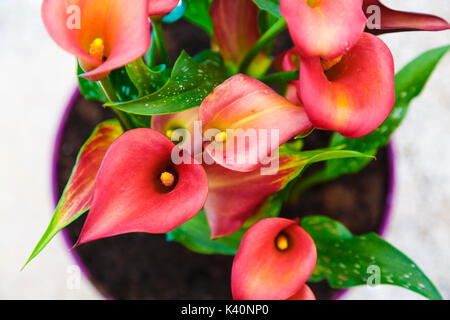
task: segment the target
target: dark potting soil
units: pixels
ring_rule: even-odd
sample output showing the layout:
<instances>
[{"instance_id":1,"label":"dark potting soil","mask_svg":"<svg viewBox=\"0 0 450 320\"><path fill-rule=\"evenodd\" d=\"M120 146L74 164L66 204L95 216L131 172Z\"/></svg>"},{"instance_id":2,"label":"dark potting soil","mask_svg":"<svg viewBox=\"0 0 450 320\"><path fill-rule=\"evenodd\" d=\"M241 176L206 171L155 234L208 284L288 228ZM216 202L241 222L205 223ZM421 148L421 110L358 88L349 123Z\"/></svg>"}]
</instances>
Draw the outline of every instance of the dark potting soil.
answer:
<instances>
[{"instance_id":1,"label":"dark potting soil","mask_svg":"<svg viewBox=\"0 0 450 320\"><path fill-rule=\"evenodd\" d=\"M120 299L231 299L230 279L233 257L216 255L202 255L194 253L177 243L165 241L165 236L135 233L99 240L80 246L75 250L85 268L92 283L106 297ZM312 188L303 194L295 205L283 209L283 216L290 217L312 215L326 215L343 223L356 235L379 230L384 215L389 173L387 153L383 148L372 163L358 174L342 177L334 181ZM60 196L68 180L79 150L96 125L103 120L114 117L111 111L102 108L99 103L79 97L68 117L59 147L57 185ZM191 55L209 47L209 39L203 31L185 22L181 21L164 28L172 62L183 47ZM331 134L323 131L315 131L306 140L308 148L326 147ZM326 282L309 284L318 299L332 299L338 291L329 287ZM72 243L76 243L85 219L85 215L67 227L67 233ZM277 51L287 48L289 44L277 43ZM317 165L307 170L318 169Z\"/></svg>"}]
</instances>

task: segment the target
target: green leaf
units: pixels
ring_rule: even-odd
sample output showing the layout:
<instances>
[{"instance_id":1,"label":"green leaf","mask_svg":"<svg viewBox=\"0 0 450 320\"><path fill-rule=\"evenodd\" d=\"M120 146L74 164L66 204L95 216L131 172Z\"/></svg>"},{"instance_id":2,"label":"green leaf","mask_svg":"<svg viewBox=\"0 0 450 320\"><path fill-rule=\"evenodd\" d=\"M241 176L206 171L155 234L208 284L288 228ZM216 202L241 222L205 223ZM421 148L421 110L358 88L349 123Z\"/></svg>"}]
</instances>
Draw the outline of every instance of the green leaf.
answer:
<instances>
[{"instance_id":1,"label":"green leaf","mask_svg":"<svg viewBox=\"0 0 450 320\"><path fill-rule=\"evenodd\" d=\"M126 71L130 80L138 90L138 96L141 97L151 94L160 89L167 82L170 72L164 64L155 67L151 69L144 62L142 58L136 60L125 66ZM129 114L128 116L133 127L136 128L149 128L151 124L151 116L147 116L134 114L134 115Z\"/></svg>"},{"instance_id":2,"label":"green leaf","mask_svg":"<svg viewBox=\"0 0 450 320\"><path fill-rule=\"evenodd\" d=\"M126 101L135 99L138 97L138 93L137 89L132 82L127 74L125 67L124 67L111 71L108 77L111 82L111 85L120 101ZM84 73L79 64L77 71L80 91L86 99L94 99L103 102L107 102L108 100L102 88L98 82L93 82L83 78L79 76Z\"/></svg>"},{"instance_id":3,"label":"green leaf","mask_svg":"<svg viewBox=\"0 0 450 320\"><path fill-rule=\"evenodd\" d=\"M219 84L225 80L225 71L222 60L219 55L207 54L205 53L198 59L199 63L190 57L187 53L183 51L176 62L169 81L159 90L151 94L135 100L123 103L107 103L106 105L131 114L149 115L166 114L178 112L194 107L199 106L205 97Z\"/></svg>"},{"instance_id":4,"label":"green leaf","mask_svg":"<svg viewBox=\"0 0 450 320\"><path fill-rule=\"evenodd\" d=\"M138 62L143 60L139 59L126 66L113 71L109 75L106 79L117 97L120 101L127 101L135 99L138 97L138 89L134 84L129 75L130 74L134 77L134 81L139 85L141 91L148 89L153 85L158 88L160 81L164 81L163 76L152 71ZM109 101L102 87L99 82L93 82L78 76L80 91L86 99L94 99L106 103ZM133 128L150 127L151 118L138 115L127 115L129 121ZM78 65L78 75L83 74L84 73L79 64ZM148 76L149 80L144 82L142 78L144 76ZM154 76L154 80L150 77ZM150 73L145 72L149 70Z\"/></svg>"},{"instance_id":5,"label":"green leaf","mask_svg":"<svg viewBox=\"0 0 450 320\"><path fill-rule=\"evenodd\" d=\"M401 252L374 233L361 236L353 236L342 224L327 217L317 216L303 218L301 225L311 236L316 244L318 257L316 266L310 281L314 282L326 279L333 288L347 288L362 285L375 285L373 280L377 272L380 280L378 284L393 285L405 288L420 294L429 299L438 300L442 299L441 295L432 283L413 261Z\"/></svg>"},{"instance_id":6,"label":"green leaf","mask_svg":"<svg viewBox=\"0 0 450 320\"><path fill-rule=\"evenodd\" d=\"M79 77L79 75L84 73L84 72L81 68L78 62L77 63L77 68L78 80L80 92L87 100L92 99L97 100L103 102L107 102L108 100L104 92L98 82L93 82L81 77Z\"/></svg>"},{"instance_id":7,"label":"green leaf","mask_svg":"<svg viewBox=\"0 0 450 320\"><path fill-rule=\"evenodd\" d=\"M147 66L144 62L142 58L140 58L125 66L126 71L131 81L138 90L138 96L141 97L151 94L159 89L167 82L168 78L168 70L164 64L157 66L152 69Z\"/></svg>"},{"instance_id":8,"label":"green leaf","mask_svg":"<svg viewBox=\"0 0 450 320\"><path fill-rule=\"evenodd\" d=\"M120 101L128 101L136 99L138 96L138 91L137 89L129 77L125 68L123 67L112 71L108 77L110 79L112 87L117 96Z\"/></svg>"},{"instance_id":9,"label":"green leaf","mask_svg":"<svg viewBox=\"0 0 450 320\"><path fill-rule=\"evenodd\" d=\"M280 12L280 9L279 0L253 0L254 3L262 10L264 10L279 18L283 17L282 16Z\"/></svg>"},{"instance_id":10,"label":"green leaf","mask_svg":"<svg viewBox=\"0 0 450 320\"><path fill-rule=\"evenodd\" d=\"M62 229L74 221L90 208L94 190L95 178L105 155L109 147L123 132L122 128L118 121L114 119L101 122L95 129L89 138L82 147L79 153L71 175L49 225L44 234L36 246L26 264L39 254L55 235Z\"/></svg>"},{"instance_id":11,"label":"green leaf","mask_svg":"<svg viewBox=\"0 0 450 320\"><path fill-rule=\"evenodd\" d=\"M195 217L176 229L166 234L167 241L176 241L182 244L192 251L203 254L211 254L234 255L239 247L241 239L246 230L242 229L231 235L213 240L210 237L210 231L204 211L202 209Z\"/></svg>"},{"instance_id":12,"label":"green leaf","mask_svg":"<svg viewBox=\"0 0 450 320\"><path fill-rule=\"evenodd\" d=\"M380 127L368 135L357 139L349 139L342 136L337 133L333 135L330 145L331 147L344 145L346 149L359 151L366 154L375 155L379 148L387 145L391 136L404 119L411 101L420 94L433 71L440 60L447 52L450 48L450 46L446 46L426 52L411 62L395 75L395 80L396 102L391 113ZM335 160L327 162L325 170L323 173L325 180L330 180L345 174L356 173L366 166L370 161L370 159L352 159L344 161L340 160Z\"/></svg>"},{"instance_id":13,"label":"green leaf","mask_svg":"<svg viewBox=\"0 0 450 320\"><path fill-rule=\"evenodd\" d=\"M308 151L298 151L291 147L283 145L280 149L280 156L294 156L298 157L303 161L303 165L302 170L306 167L312 164L319 162L332 160L337 159L358 158L371 159L375 158L372 156L358 151L350 150L342 150L343 146L312 150Z\"/></svg>"},{"instance_id":14,"label":"green leaf","mask_svg":"<svg viewBox=\"0 0 450 320\"><path fill-rule=\"evenodd\" d=\"M209 12L212 0L184 0L187 4L186 10L184 14L184 18L194 24L199 26L205 30L211 38L213 35L213 22Z\"/></svg>"}]
</instances>

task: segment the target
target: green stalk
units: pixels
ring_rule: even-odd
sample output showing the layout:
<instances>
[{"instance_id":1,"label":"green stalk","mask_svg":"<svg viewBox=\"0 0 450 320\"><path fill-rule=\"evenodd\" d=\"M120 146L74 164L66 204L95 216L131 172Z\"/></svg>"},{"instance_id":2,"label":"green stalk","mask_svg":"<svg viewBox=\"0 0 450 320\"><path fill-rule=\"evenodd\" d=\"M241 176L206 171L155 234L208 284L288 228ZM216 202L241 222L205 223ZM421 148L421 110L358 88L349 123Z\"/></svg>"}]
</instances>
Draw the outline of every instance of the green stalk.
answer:
<instances>
[{"instance_id":1,"label":"green stalk","mask_svg":"<svg viewBox=\"0 0 450 320\"><path fill-rule=\"evenodd\" d=\"M326 175L324 169L305 177L302 177L295 182L290 193L288 202L292 204L296 202L299 196L307 190L317 185L325 182L329 180L329 177Z\"/></svg>"},{"instance_id":2,"label":"green stalk","mask_svg":"<svg viewBox=\"0 0 450 320\"><path fill-rule=\"evenodd\" d=\"M261 81L267 84L276 83L280 83L285 82L294 81L299 79L299 73L298 69L293 71L281 72L273 73L269 75L267 75L259 79Z\"/></svg>"},{"instance_id":3,"label":"green stalk","mask_svg":"<svg viewBox=\"0 0 450 320\"><path fill-rule=\"evenodd\" d=\"M252 61L267 44L268 43L282 32L288 27L284 18L281 18L265 32L248 53L240 65L239 72L246 72Z\"/></svg>"},{"instance_id":4,"label":"green stalk","mask_svg":"<svg viewBox=\"0 0 450 320\"><path fill-rule=\"evenodd\" d=\"M155 45L152 45L156 43L154 30L152 30L152 44L150 48L146 54L144 58L144 59L146 63L150 68L154 67L157 63L156 59L157 55L157 51Z\"/></svg>"},{"instance_id":5,"label":"green stalk","mask_svg":"<svg viewBox=\"0 0 450 320\"><path fill-rule=\"evenodd\" d=\"M110 80L109 77L105 78L105 79L98 81L99 84L103 90L106 96L110 102L118 102L119 100L113 88ZM120 123L124 131L132 129L133 127L129 119L127 114L124 112L115 108L112 108L114 112L115 112Z\"/></svg>"},{"instance_id":6,"label":"green stalk","mask_svg":"<svg viewBox=\"0 0 450 320\"><path fill-rule=\"evenodd\" d=\"M152 19L152 24L154 32L154 39L159 52L160 57L162 62L163 63L167 66L169 66L170 62L167 50L165 45L164 34L163 35L162 21L158 20Z\"/></svg>"}]
</instances>

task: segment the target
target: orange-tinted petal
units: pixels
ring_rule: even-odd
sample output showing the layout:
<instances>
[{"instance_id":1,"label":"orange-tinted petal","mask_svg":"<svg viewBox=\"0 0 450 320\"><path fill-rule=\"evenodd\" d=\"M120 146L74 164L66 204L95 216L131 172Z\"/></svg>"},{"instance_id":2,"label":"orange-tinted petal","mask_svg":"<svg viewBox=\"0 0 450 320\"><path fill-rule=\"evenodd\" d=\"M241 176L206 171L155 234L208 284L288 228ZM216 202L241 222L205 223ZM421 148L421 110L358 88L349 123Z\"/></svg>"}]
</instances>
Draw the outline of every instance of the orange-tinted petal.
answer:
<instances>
[{"instance_id":1,"label":"orange-tinted petal","mask_svg":"<svg viewBox=\"0 0 450 320\"><path fill-rule=\"evenodd\" d=\"M184 164L174 165L171 160L171 153L175 146L168 138L155 130L142 128L128 131L116 140L107 152L97 176L93 202L78 242L79 244L102 238L130 232L165 233L174 229L190 219L201 210L207 196L207 180L205 172L200 164Z\"/></svg>"},{"instance_id":2,"label":"orange-tinted petal","mask_svg":"<svg viewBox=\"0 0 450 320\"><path fill-rule=\"evenodd\" d=\"M427 31L435 31L448 30L450 26L447 21L439 17L433 15L417 13L397 11L389 8L384 5L378 0L364 0L363 9L368 18L368 25L367 32L376 34L385 33L405 31L416 31L420 30ZM376 16L379 12L379 21ZM371 6L376 6L375 8Z\"/></svg>"},{"instance_id":3,"label":"orange-tinted petal","mask_svg":"<svg viewBox=\"0 0 450 320\"><path fill-rule=\"evenodd\" d=\"M294 221L282 218L269 218L256 223L247 231L242 239L239 249L234 259L232 270L232 294L234 299L241 300L249 299L260 300L284 300L295 295L304 286L306 281L312 273L316 263L317 254L313 240L306 231L299 226ZM280 234L287 238L287 248L281 251L277 245L277 240Z\"/></svg>"},{"instance_id":4,"label":"orange-tinted petal","mask_svg":"<svg viewBox=\"0 0 450 320\"><path fill-rule=\"evenodd\" d=\"M285 96L287 100L294 104L299 106L303 106L303 105L298 95L297 86L295 83L297 81L291 81L287 86Z\"/></svg>"},{"instance_id":5,"label":"orange-tinted petal","mask_svg":"<svg viewBox=\"0 0 450 320\"><path fill-rule=\"evenodd\" d=\"M165 15L171 12L178 4L180 0L149 0L149 13L148 11L149 16Z\"/></svg>"},{"instance_id":6,"label":"orange-tinted petal","mask_svg":"<svg viewBox=\"0 0 450 320\"><path fill-rule=\"evenodd\" d=\"M243 74L239 74L230 78L216 88L201 104L199 117L202 122L205 138L210 139L209 135L214 135L221 132L226 132L226 142L214 141L206 146L205 150L216 162L229 169L246 172L256 169L264 159L271 156L272 151L276 150L279 146L300 133L310 130L311 125L303 108L294 105L261 82Z\"/></svg>"},{"instance_id":7,"label":"orange-tinted petal","mask_svg":"<svg viewBox=\"0 0 450 320\"><path fill-rule=\"evenodd\" d=\"M282 189L297 171L303 160L292 156L282 155L279 159L277 154L273 159L272 167L268 166L263 166L263 172L260 167L250 172L240 172L227 169L222 166L217 164L211 165L204 165L208 177L209 191L207 200L204 207L210 228L212 238L220 237L231 234L240 229L245 221L251 216L257 212L263 202L266 198Z\"/></svg>"},{"instance_id":8,"label":"orange-tinted petal","mask_svg":"<svg viewBox=\"0 0 450 320\"><path fill-rule=\"evenodd\" d=\"M300 65L300 57L297 49L295 47L291 49L283 52L277 56L278 63L280 70L284 72L298 70ZM285 96L287 100L294 104L298 106L303 106L298 94L297 89L298 81L290 81L287 86Z\"/></svg>"},{"instance_id":9,"label":"orange-tinted petal","mask_svg":"<svg viewBox=\"0 0 450 320\"><path fill-rule=\"evenodd\" d=\"M81 76L93 81L100 80L113 70L119 68L145 54L150 46L151 38L149 29L150 25L147 13L148 0L135 0L131 6L128 0L73 0L69 1L53 0L44 0L42 7L42 15L44 23L50 35L58 45L78 58L86 73ZM105 60L100 61L97 54L93 56L89 54L92 45L96 39L101 39L103 55Z\"/></svg>"},{"instance_id":10,"label":"orange-tinted petal","mask_svg":"<svg viewBox=\"0 0 450 320\"><path fill-rule=\"evenodd\" d=\"M310 288L305 284L297 293L292 296L287 299L289 300L316 300L316 298L314 294Z\"/></svg>"},{"instance_id":11,"label":"orange-tinted petal","mask_svg":"<svg viewBox=\"0 0 450 320\"><path fill-rule=\"evenodd\" d=\"M315 127L323 129L336 131L345 136L351 138L361 137L375 130L388 116L395 102L394 73L394 65L391 53L387 46L379 38L365 32L358 42L349 52L345 54L339 62L325 73L322 69L320 58L301 58L300 79L298 86L298 90L308 116Z\"/></svg>"},{"instance_id":12,"label":"orange-tinted petal","mask_svg":"<svg viewBox=\"0 0 450 320\"><path fill-rule=\"evenodd\" d=\"M294 0L280 0L280 9L287 22L292 39L295 45L302 55L302 56L313 57L319 56L325 59L333 59L341 55L351 48L358 40L365 27L366 19L362 9L362 0L324 0L316 1Z\"/></svg>"}]
</instances>

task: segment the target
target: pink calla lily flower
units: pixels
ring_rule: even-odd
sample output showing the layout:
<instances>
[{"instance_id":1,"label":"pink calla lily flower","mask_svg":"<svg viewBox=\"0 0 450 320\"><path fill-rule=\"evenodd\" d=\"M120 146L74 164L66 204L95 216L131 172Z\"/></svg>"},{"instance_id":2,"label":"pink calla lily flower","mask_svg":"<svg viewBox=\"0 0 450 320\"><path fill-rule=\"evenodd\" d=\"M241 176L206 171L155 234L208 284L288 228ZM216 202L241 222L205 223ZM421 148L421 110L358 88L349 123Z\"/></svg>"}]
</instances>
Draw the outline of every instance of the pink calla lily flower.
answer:
<instances>
[{"instance_id":1,"label":"pink calla lily flower","mask_svg":"<svg viewBox=\"0 0 450 320\"><path fill-rule=\"evenodd\" d=\"M336 131L349 138L356 138L366 135L376 129L389 115L395 103L394 72L394 64L392 54L384 42L374 35L364 33L351 50L335 61L323 61L318 57L301 59L300 76L297 88L309 118L315 127L323 129Z\"/></svg>"},{"instance_id":2,"label":"pink calla lily flower","mask_svg":"<svg viewBox=\"0 0 450 320\"><path fill-rule=\"evenodd\" d=\"M366 19L362 7L362 0L280 0L280 5L281 13L286 19L292 40L302 56L311 57L321 57L329 60L334 59L340 56L350 49L359 39L366 25Z\"/></svg>"},{"instance_id":3,"label":"pink calla lily flower","mask_svg":"<svg viewBox=\"0 0 450 320\"><path fill-rule=\"evenodd\" d=\"M309 234L294 221L282 218L268 218L260 221L253 225L245 234L233 262L231 281L233 298L237 300L273 300L300 299L312 299L314 296L308 287L305 288L305 283L313 271L316 264L317 256L315 244Z\"/></svg>"},{"instance_id":4,"label":"pink calla lily flower","mask_svg":"<svg viewBox=\"0 0 450 320\"><path fill-rule=\"evenodd\" d=\"M363 5L363 9L369 19L368 27L365 31L376 34L395 32L408 31L435 31L448 30L450 26L447 21L439 17L433 15L398 11L391 9L384 5L378 0L364 0ZM379 10L380 17L378 21L376 15L378 12L371 6L376 6ZM380 25L375 28L370 27L371 23L375 24L379 22Z\"/></svg>"},{"instance_id":5,"label":"pink calla lily flower","mask_svg":"<svg viewBox=\"0 0 450 320\"><path fill-rule=\"evenodd\" d=\"M259 167L262 161L267 158L282 144L299 134L310 130L311 124L303 108L295 105L279 95L273 90L261 82L243 74L237 74L215 88L213 92L205 98L200 107L199 117L202 122L203 131L206 139L211 138L212 142L206 145L205 151L219 164L229 169L244 172L252 171Z\"/></svg>"},{"instance_id":6,"label":"pink calla lily flower","mask_svg":"<svg viewBox=\"0 0 450 320\"><path fill-rule=\"evenodd\" d=\"M81 76L92 81L101 80L107 76L109 72L125 65L145 54L151 45L150 25L147 13L148 9L148 0L133 0L133 4L125 0L73 0L69 1L55 0L44 0L42 6L42 17L46 28L52 38L58 45L78 58L83 69L86 73Z\"/></svg>"},{"instance_id":7,"label":"pink calla lily flower","mask_svg":"<svg viewBox=\"0 0 450 320\"><path fill-rule=\"evenodd\" d=\"M166 15L176 8L175 7L179 4L179 0L148 0L149 2L149 8L148 15L151 16L161 16Z\"/></svg>"},{"instance_id":8,"label":"pink calla lily flower","mask_svg":"<svg viewBox=\"0 0 450 320\"><path fill-rule=\"evenodd\" d=\"M201 209L206 201L208 190L207 177L201 165L197 164L184 164L174 165L171 159L171 153L176 146L166 137L155 130L142 128L128 131L119 137L111 146L106 154L96 179L93 202L79 239L78 244L116 235L133 232L162 233L168 232L194 217Z\"/></svg>"}]
</instances>

